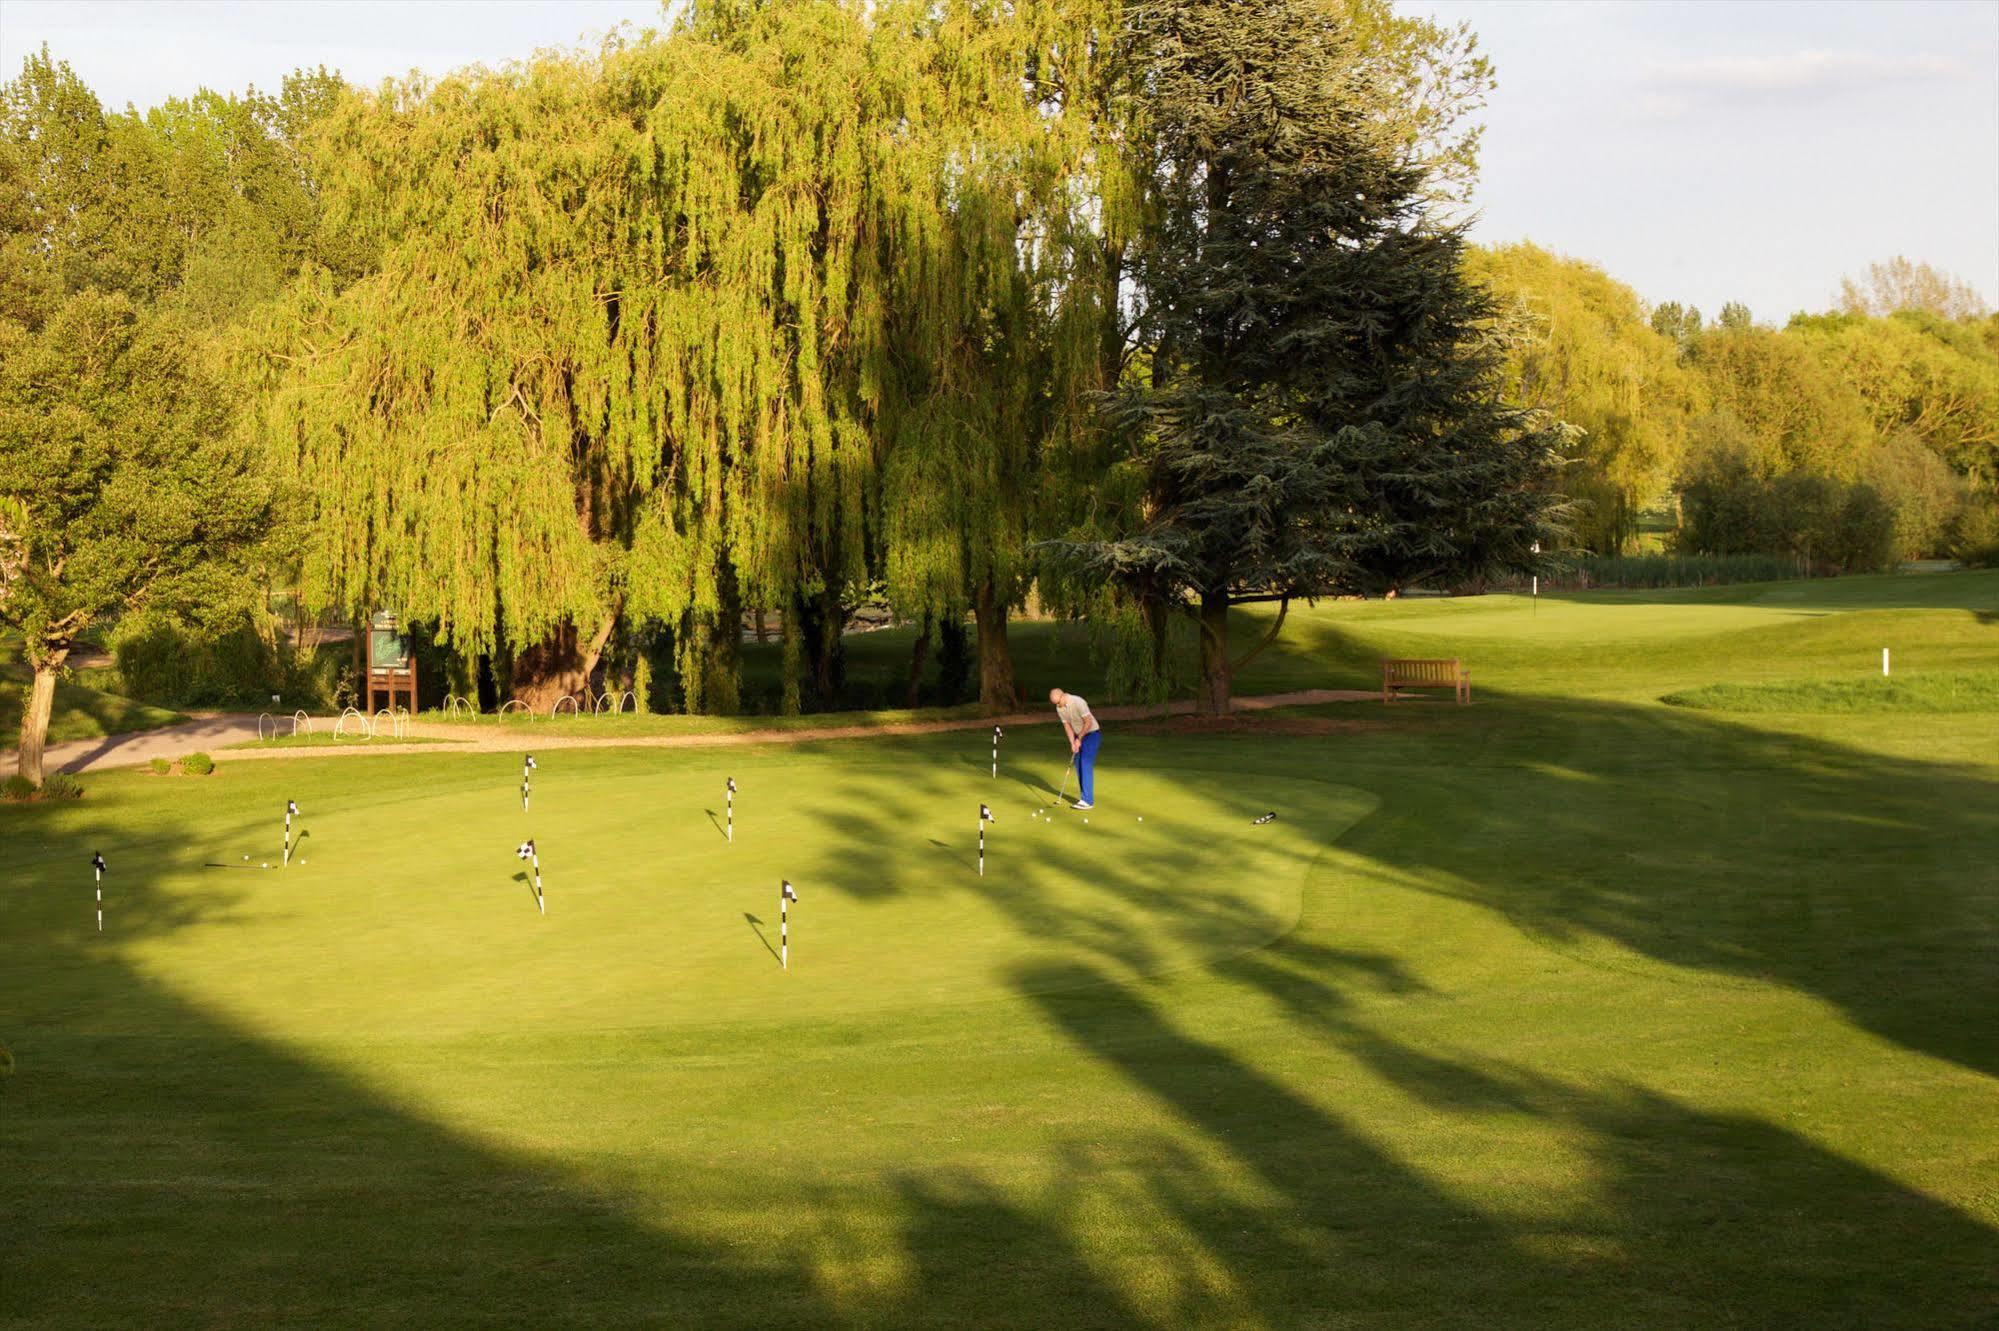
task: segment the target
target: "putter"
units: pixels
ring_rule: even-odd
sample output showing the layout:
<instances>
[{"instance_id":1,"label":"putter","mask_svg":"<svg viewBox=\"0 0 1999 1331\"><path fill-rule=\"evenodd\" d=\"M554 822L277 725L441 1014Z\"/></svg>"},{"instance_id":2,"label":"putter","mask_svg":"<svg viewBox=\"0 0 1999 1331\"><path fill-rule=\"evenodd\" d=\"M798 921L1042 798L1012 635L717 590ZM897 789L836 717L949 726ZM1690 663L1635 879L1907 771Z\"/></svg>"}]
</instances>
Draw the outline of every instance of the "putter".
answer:
<instances>
[{"instance_id":1,"label":"putter","mask_svg":"<svg viewBox=\"0 0 1999 1331\"><path fill-rule=\"evenodd\" d=\"M1058 798L1058 804L1065 806L1068 804L1067 793L1070 779L1074 776L1075 767L1073 754L1071 761L1065 774L1064 783L1061 794Z\"/></svg>"}]
</instances>

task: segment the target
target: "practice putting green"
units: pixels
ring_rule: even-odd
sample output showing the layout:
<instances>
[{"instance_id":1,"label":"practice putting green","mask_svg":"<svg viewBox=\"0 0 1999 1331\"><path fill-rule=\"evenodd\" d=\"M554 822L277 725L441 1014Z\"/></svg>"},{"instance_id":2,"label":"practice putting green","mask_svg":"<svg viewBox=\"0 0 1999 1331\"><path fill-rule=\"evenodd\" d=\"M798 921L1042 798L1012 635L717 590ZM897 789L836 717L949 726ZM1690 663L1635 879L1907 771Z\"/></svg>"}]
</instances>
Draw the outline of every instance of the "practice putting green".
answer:
<instances>
[{"instance_id":1,"label":"practice putting green","mask_svg":"<svg viewBox=\"0 0 1999 1331\"><path fill-rule=\"evenodd\" d=\"M1045 783L1063 778L1059 765L1009 760L1001 780L964 763L900 764L861 754L805 759L783 754L686 763L560 749L541 753L528 814L519 807L519 757L490 755L449 764L455 774L474 764L489 779L383 798L325 793L305 801L296 863L282 868L281 794L260 822L247 816L248 789L286 789L283 768L241 771L205 844L117 849L107 945L143 975L247 1024L309 1037L596 1028L741 1018L784 1002L802 1016L973 1001L1008 992L1021 965L1101 962L1128 979L1193 966L1270 942L1296 923L1306 871L1323 848L1374 805L1362 791L1295 777L1249 782L1227 772L1118 770L1108 783L1117 793L1088 814L1060 808ZM119 899L132 891L186 924L127 942ZM34 909L44 929L63 931L61 874L42 869ZM777 969L779 880L794 882L792 972ZM536 837L548 911L540 912L515 846ZM977 815L982 800L993 808L986 876L977 874ZM724 840L723 770L737 777L736 839ZM363 784L371 769L350 764L326 777ZM1283 816L1261 827L1251 820L1272 807ZM109 1014L97 1029L130 1029Z\"/></svg>"},{"instance_id":2,"label":"practice putting green","mask_svg":"<svg viewBox=\"0 0 1999 1331\"><path fill-rule=\"evenodd\" d=\"M1999 667L1999 576L1942 576L1677 596L1319 607L1293 616L1260 686L1354 682L1381 655L1448 649L1472 662L1475 706L1349 704L1266 715L1224 728L1112 724L1096 812L1035 819L1064 770L1052 727L1010 729L994 782L986 731L739 749L544 749L525 817L518 754L432 747L258 760L224 753L213 777L93 776L81 802L0 808L0 1038L17 1058L0 1096L0 1326L175 1325L942 1327L1981 1327L1999 1297L1999 713L1703 711L1658 701L1689 687L1877 679L1882 644L1916 677ZM775 963L777 879L796 883L790 975ZM540 916L513 849L530 833L540 846L549 914ZM303 808L301 864L275 865L286 798ZM89 853L109 860L105 934L95 933ZM974 869L979 801L995 807L985 879ZM721 838L723 779L738 778L737 844Z\"/></svg>"}]
</instances>

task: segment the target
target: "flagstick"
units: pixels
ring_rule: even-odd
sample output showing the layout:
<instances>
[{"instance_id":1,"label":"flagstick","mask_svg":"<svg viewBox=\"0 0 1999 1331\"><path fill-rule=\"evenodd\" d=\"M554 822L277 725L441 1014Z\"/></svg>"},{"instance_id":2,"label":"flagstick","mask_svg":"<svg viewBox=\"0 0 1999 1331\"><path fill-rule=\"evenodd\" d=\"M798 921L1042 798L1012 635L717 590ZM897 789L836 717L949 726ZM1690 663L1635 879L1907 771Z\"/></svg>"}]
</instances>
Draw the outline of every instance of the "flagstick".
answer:
<instances>
[{"instance_id":1,"label":"flagstick","mask_svg":"<svg viewBox=\"0 0 1999 1331\"><path fill-rule=\"evenodd\" d=\"M999 744L1002 732L1000 727L996 725L993 730L992 765L992 777L996 779L997 775L997 763Z\"/></svg>"},{"instance_id":2,"label":"flagstick","mask_svg":"<svg viewBox=\"0 0 1999 1331\"><path fill-rule=\"evenodd\" d=\"M987 804L981 803L980 808L978 836L978 870L979 876L983 877L985 868L985 835L987 822L993 821L993 816Z\"/></svg>"},{"instance_id":3,"label":"flagstick","mask_svg":"<svg viewBox=\"0 0 1999 1331\"><path fill-rule=\"evenodd\" d=\"M102 877L106 866L101 853L94 852L92 861L95 878L97 927L98 932L103 932Z\"/></svg>"},{"instance_id":4,"label":"flagstick","mask_svg":"<svg viewBox=\"0 0 1999 1331\"><path fill-rule=\"evenodd\" d=\"M732 776L726 779L725 835L729 843L733 844L733 798L736 791L736 784Z\"/></svg>"},{"instance_id":5,"label":"flagstick","mask_svg":"<svg viewBox=\"0 0 1999 1331\"><path fill-rule=\"evenodd\" d=\"M288 867L289 859L292 847L291 831L293 818L298 812L295 801L288 800L285 817L284 834L284 846L281 867Z\"/></svg>"},{"instance_id":6,"label":"flagstick","mask_svg":"<svg viewBox=\"0 0 1999 1331\"><path fill-rule=\"evenodd\" d=\"M788 972L788 902L796 897L795 892L788 880L781 880L780 905L780 958L781 968Z\"/></svg>"},{"instance_id":7,"label":"flagstick","mask_svg":"<svg viewBox=\"0 0 1999 1331\"><path fill-rule=\"evenodd\" d=\"M537 899L538 910L545 916L546 911L538 858L538 849L533 839L529 839L521 844L517 851L517 858L532 862L533 884Z\"/></svg>"},{"instance_id":8,"label":"flagstick","mask_svg":"<svg viewBox=\"0 0 1999 1331\"><path fill-rule=\"evenodd\" d=\"M538 766L532 754L524 755L523 778L521 788L522 805L524 814L529 809L531 772Z\"/></svg>"}]
</instances>

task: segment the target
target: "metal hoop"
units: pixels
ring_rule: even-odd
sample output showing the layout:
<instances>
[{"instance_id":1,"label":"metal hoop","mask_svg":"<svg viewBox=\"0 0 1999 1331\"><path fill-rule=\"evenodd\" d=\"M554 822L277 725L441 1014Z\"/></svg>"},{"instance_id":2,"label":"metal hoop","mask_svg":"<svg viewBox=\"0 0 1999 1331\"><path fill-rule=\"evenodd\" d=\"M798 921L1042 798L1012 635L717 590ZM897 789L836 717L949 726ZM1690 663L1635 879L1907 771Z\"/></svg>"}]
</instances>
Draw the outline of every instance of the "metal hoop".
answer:
<instances>
[{"instance_id":1,"label":"metal hoop","mask_svg":"<svg viewBox=\"0 0 1999 1331\"><path fill-rule=\"evenodd\" d=\"M571 706L571 716L578 715L578 704L575 695L564 694L551 705L549 715L553 718L558 715L560 706L566 702Z\"/></svg>"},{"instance_id":2,"label":"metal hoop","mask_svg":"<svg viewBox=\"0 0 1999 1331\"><path fill-rule=\"evenodd\" d=\"M636 696L631 690L626 690L616 695L608 691L603 694L599 701L600 709L607 707L612 715L617 715L627 710L627 703L631 704L628 709L636 713Z\"/></svg>"},{"instance_id":3,"label":"metal hoop","mask_svg":"<svg viewBox=\"0 0 1999 1331\"><path fill-rule=\"evenodd\" d=\"M459 695L448 694L445 703L445 711L448 718L456 720L461 713L470 716L476 716L477 712L470 699Z\"/></svg>"},{"instance_id":4,"label":"metal hoop","mask_svg":"<svg viewBox=\"0 0 1999 1331\"><path fill-rule=\"evenodd\" d=\"M371 724L370 738L381 737L381 731L379 723L382 716L387 715L390 720L390 736L399 739L405 737L407 710L396 706L377 711Z\"/></svg>"},{"instance_id":5,"label":"metal hoop","mask_svg":"<svg viewBox=\"0 0 1999 1331\"><path fill-rule=\"evenodd\" d=\"M528 716L531 722L536 716L525 703L517 699L510 699L498 708L495 716L503 721L510 709L517 708Z\"/></svg>"},{"instance_id":6,"label":"metal hoop","mask_svg":"<svg viewBox=\"0 0 1999 1331\"><path fill-rule=\"evenodd\" d=\"M337 740L346 738L345 728L350 718L357 722L361 739L372 738L373 730L371 719L355 707L349 706L344 710L336 724L334 735Z\"/></svg>"},{"instance_id":7,"label":"metal hoop","mask_svg":"<svg viewBox=\"0 0 1999 1331\"><path fill-rule=\"evenodd\" d=\"M267 712L259 714L257 725L259 742L277 739L276 718L271 714ZM270 721L270 735L265 734L265 721Z\"/></svg>"},{"instance_id":8,"label":"metal hoop","mask_svg":"<svg viewBox=\"0 0 1999 1331\"><path fill-rule=\"evenodd\" d=\"M302 709L295 712L292 718L292 732L294 736L299 735L301 723L303 725L305 733L310 734L314 731L313 719Z\"/></svg>"}]
</instances>

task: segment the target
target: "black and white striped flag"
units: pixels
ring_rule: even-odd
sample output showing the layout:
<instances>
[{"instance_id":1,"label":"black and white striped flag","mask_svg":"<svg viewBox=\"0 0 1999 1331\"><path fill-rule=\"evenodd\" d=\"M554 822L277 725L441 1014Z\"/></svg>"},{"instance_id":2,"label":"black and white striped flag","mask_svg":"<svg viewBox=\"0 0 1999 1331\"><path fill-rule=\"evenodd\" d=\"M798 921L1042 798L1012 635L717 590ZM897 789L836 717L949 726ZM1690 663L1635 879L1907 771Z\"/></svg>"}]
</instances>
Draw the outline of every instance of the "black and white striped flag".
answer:
<instances>
[{"instance_id":1,"label":"black and white striped flag","mask_svg":"<svg viewBox=\"0 0 1999 1331\"><path fill-rule=\"evenodd\" d=\"M726 838L732 845L733 841L733 799L738 787L733 777L727 777L726 781L725 798L725 832Z\"/></svg>"},{"instance_id":2,"label":"black and white striped flag","mask_svg":"<svg viewBox=\"0 0 1999 1331\"><path fill-rule=\"evenodd\" d=\"M106 867L104 859L100 852L93 852L92 864L94 872L97 908L97 928L100 933L103 929L102 878Z\"/></svg>"},{"instance_id":3,"label":"black and white striped flag","mask_svg":"<svg viewBox=\"0 0 1999 1331\"><path fill-rule=\"evenodd\" d=\"M288 799L285 817L283 858L281 867L288 866L290 856L292 848L292 821L299 813L298 807L295 801Z\"/></svg>"},{"instance_id":4,"label":"black and white striped flag","mask_svg":"<svg viewBox=\"0 0 1999 1331\"><path fill-rule=\"evenodd\" d=\"M978 873L983 878L985 865L985 832L987 823L997 821L988 805L981 803L979 811L978 848Z\"/></svg>"}]
</instances>

